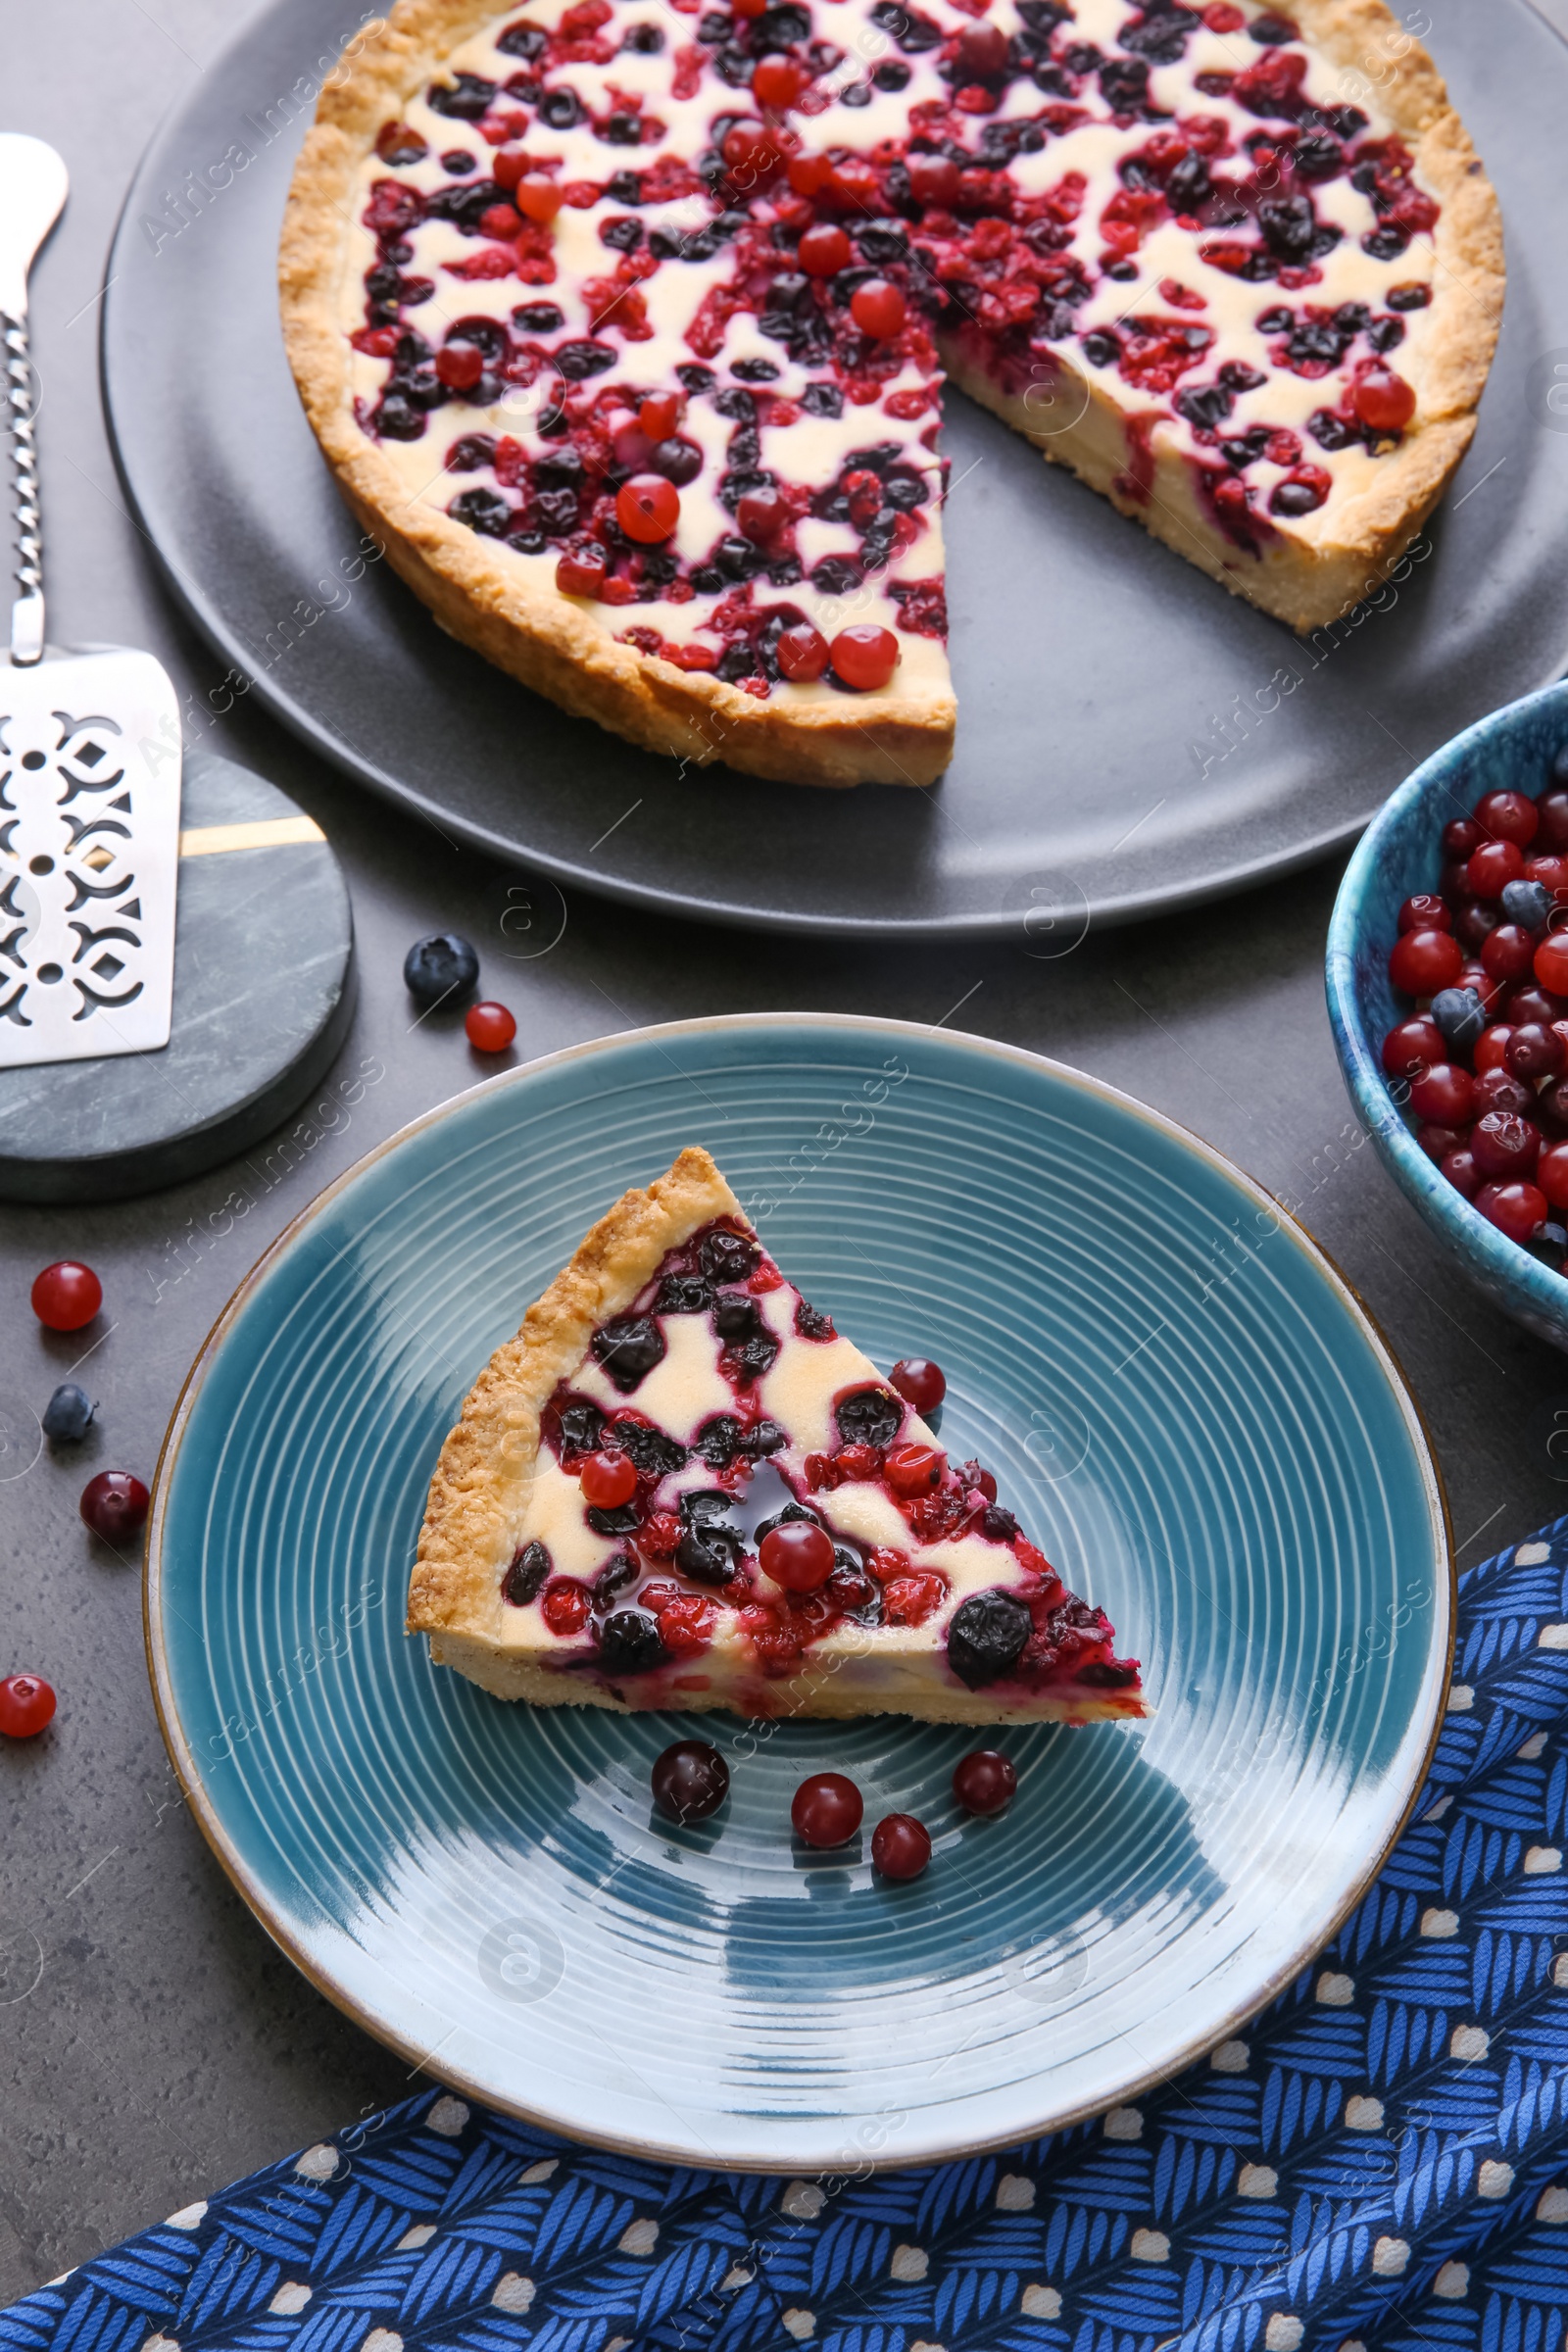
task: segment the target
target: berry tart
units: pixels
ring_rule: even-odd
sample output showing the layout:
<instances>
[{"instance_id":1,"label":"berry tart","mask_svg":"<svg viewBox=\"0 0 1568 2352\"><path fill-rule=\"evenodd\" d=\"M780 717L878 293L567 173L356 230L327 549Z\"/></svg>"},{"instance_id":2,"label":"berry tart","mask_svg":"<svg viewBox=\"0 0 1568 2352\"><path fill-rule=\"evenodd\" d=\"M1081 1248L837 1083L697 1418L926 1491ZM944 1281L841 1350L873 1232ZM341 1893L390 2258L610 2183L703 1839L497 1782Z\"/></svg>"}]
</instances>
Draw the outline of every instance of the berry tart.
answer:
<instances>
[{"instance_id":1,"label":"berry tart","mask_svg":"<svg viewBox=\"0 0 1568 2352\"><path fill-rule=\"evenodd\" d=\"M622 1709L730 1710L746 1717L899 1714L955 1724L1137 1718L1149 1713L1137 1661L1120 1658L1104 1612L1074 1596L997 1497L995 1479L976 1462L953 1465L911 1404L776 1268L707 1152L688 1148L664 1176L617 1200L480 1376L444 1446L433 1478L410 1591L408 1630L429 1637L432 1656L505 1698Z\"/></svg>"},{"instance_id":2,"label":"berry tart","mask_svg":"<svg viewBox=\"0 0 1568 2352\"><path fill-rule=\"evenodd\" d=\"M401 0L329 78L294 178L280 257L286 343L308 415L348 501L446 629L555 700L651 748L794 781L931 781L950 758L956 710L946 661L938 406L943 372L1214 578L1299 628L1349 607L1420 527L1469 442L1499 321L1503 259L1494 196L1433 66L1380 0L1302 0L1293 13L1208 0L571 0L496 11L481 0Z\"/></svg>"}]
</instances>

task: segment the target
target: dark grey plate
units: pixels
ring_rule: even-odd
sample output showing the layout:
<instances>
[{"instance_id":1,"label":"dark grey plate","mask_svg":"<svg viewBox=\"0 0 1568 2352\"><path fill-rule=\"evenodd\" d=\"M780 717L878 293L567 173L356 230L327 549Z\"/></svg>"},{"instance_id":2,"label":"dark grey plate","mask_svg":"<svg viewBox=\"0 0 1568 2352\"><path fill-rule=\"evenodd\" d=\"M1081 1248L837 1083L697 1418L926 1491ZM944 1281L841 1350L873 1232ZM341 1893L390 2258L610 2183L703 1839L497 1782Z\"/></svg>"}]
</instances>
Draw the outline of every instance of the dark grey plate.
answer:
<instances>
[{"instance_id":1,"label":"dark grey plate","mask_svg":"<svg viewBox=\"0 0 1568 2352\"><path fill-rule=\"evenodd\" d=\"M1475 443L1451 494L1403 577L1311 647L1224 593L956 394L948 397L950 584L961 729L956 762L938 787L827 793L678 768L557 711L447 639L383 564L349 581L359 539L300 412L281 347L273 280L277 229L293 157L349 15L335 0L277 0L212 65L157 136L130 190L109 271L103 357L111 426L125 484L182 604L258 695L321 753L454 836L593 891L701 916L805 931L966 935L1028 928L1037 954L1074 945L1088 919L1117 922L1237 889L1309 860L1355 833L1402 775L1475 716L1555 677L1568 655L1568 418L1546 405L1568 372L1568 252L1560 233L1560 126L1568 115L1568 49L1523 0L1432 0L1430 44L1498 185L1508 228L1510 281L1505 328Z\"/></svg>"}]
</instances>

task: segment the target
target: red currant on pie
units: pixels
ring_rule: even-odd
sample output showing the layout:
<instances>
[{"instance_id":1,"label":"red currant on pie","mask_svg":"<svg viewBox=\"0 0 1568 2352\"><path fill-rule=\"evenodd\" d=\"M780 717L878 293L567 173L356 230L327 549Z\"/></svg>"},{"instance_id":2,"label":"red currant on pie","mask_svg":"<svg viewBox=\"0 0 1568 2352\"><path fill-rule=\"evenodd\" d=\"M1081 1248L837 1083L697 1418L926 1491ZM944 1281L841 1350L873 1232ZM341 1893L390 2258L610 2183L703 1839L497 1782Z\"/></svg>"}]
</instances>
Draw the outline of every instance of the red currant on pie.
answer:
<instances>
[{"instance_id":1,"label":"red currant on pie","mask_svg":"<svg viewBox=\"0 0 1568 2352\"><path fill-rule=\"evenodd\" d=\"M148 1488L134 1475L118 1471L107 1471L96 1474L84 1487L79 1501L79 1515L91 1532L113 1545L136 1536L146 1521L150 1502Z\"/></svg>"},{"instance_id":2,"label":"red currant on pie","mask_svg":"<svg viewBox=\"0 0 1568 2352\"><path fill-rule=\"evenodd\" d=\"M76 1331L89 1323L100 1309L103 1294L99 1279L92 1269L78 1261L65 1260L49 1265L35 1277L30 1294L33 1313L46 1328L63 1332Z\"/></svg>"},{"instance_id":3,"label":"red currant on pie","mask_svg":"<svg viewBox=\"0 0 1568 2352\"><path fill-rule=\"evenodd\" d=\"M631 1458L626 1453L604 1451L586 1455L579 1467L578 1475L585 1502L598 1507L614 1508L629 1501L637 1490L637 1473Z\"/></svg>"},{"instance_id":4,"label":"red currant on pie","mask_svg":"<svg viewBox=\"0 0 1568 2352\"><path fill-rule=\"evenodd\" d=\"M674 434L680 418L681 405L679 396L673 393L649 395L640 402L638 420L643 433L651 444L665 440Z\"/></svg>"},{"instance_id":5,"label":"red currant on pie","mask_svg":"<svg viewBox=\"0 0 1568 2352\"><path fill-rule=\"evenodd\" d=\"M514 189L514 203L531 223L548 226L561 211L564 198L564 190L542 174L529 173L517 182Z\"/></svg>"},{"instance_id":6,"label":"red currant on pie","mask_svg":"<svg viewBox=\"0 0 1568 2352\"><path fill-rule=\"evenodd\" d=\"M516 1019L505 1005L487 1000L471 1006L466 1016L465 1027L467 1040L475 1051L486 1054L496 1054L506 1051L516 1035Z\"/></svg>"},{"instance_id":7,"label":"red currant on pie","mask_svg":"<svg viewBox=\"0 0 1568 2352\"><path fill-rule=\"evenodd\" d=\"M794 106L808 77L801 68L786 58L771 54L761 59L753 70L752 90L759 103L769 108L784 110Z\"/></svg>"},{"instance_id":8,"label":"red currant on pie","mask_svg":"<svg viewBox=\"0 0 1568 2352\"><path fill-rule=\"evenodd\" d=\"M802 622L784 629L777 640L775 654L782 674L786 680L796 683L811 683L821 678L828 666L829 649L826 641L812 625Z\"/></svg>"},{"instance_id":9,"label":"red currant on pie","mask_svg":"<svg viewBox=\"0 0 1568 2352\"><path fill-rule=\"evenodd\" d=\"M907 307L904 293L897 285L886 279L871 278L855 289L850 306L853 318L865 334L883 340L890 340L899 335L905 324Z\"/></svg>"},{"instance_id":10,"label":"red currant on pie","mask_svg":"<svg viewBox=\"0 0 1568 2352\"><path fill-rule=\"evenodd\" d=\"M833 1541L819 1524L804 1520L789 1520L772 1529L761 1544L759 1556L763 1572L777 1585L792 1592L808 1592L822 1587L832 1573L835 1565Z\"/></svg>"},{"instance_id":11,"label":"red currant on pie","mask_svg":"<svg viewBox=\"0 0 1568 2352\"><path fill-rule=\"evenodd\" d=\"M19 1672L0 1680L0 1736L16 1740L31 1738L42 1732L54 1717L57 1707L56 1693L46 1680L30 1673Z\"/></svg>"},{"instance_id":12,"label":"red currant on pie","mask_svg":"<svg viewBox=\"0 0 1568 2352\"><path fill-rule=\"evenodd\" d=\"M858 1832L863 1816L863 1798L854 1782L842 1774L823 1773L809 1777L800 1785L792 1802L791 1821L798 1835L810 1846L829 1849L845 1843Z\"/></svg>"},{"instance_id":13,"label":"red currant on pie","mask_svg":"<svg viewBox=\"0 0 1568 2352\"><path fill-rule=\"evenodd\" d=\"M941 1484L946 1467L946 1456L939 1450L922 1443L910 1442L892 1447L885 1456L884 1471L889 1486L900 1498L910 1498L931 1493Z\"/></svg>"},{"instance_id":14,"label":"red currant on pie","mask_svg":"<svg viewBox=\"0 0 1568 2352\"><path fill-rule=\"evenodd\" d=\"M907 1814L893 1814L883 1818L873 1831L871 1846L873 1864L881 1876L896 1881L909 1881L921 1875L929 1864L932 1849L929 1833L917 1819Z\"/></svg>"},{"instance_id":15,"label":"red currant on pie","mask_svg":"<svg viewBox=\"0 0 1568 2352\"><path fill-rule=\"evenodd\" d=\"M1362 377L1353 390L1352 399L1355 412L1362 423L1377 432L1400 431L1415 413L1416 397L1413 387L1398 373L1385 368L1375 368Z\"/></svg>"},{"instance_id":16,"label":"red currant on pie","mask_svg":"<svg viewBox=\"0 0 1568 2352\"><path fill-rule=\"evenodd\" d=\"M898 643L892 632L874 624L857 623L840 630L831 642L831 660L834 672L845 684L863 692L877 691L889 684L900 658Z\"/></svg>"},{"instance_id":17,"label":"red currant on pie","mask_svg":"<svg viewBox=\"0 0 1568 2352\"><path fill-rule=\"evenodd\" d=\"M1016 1769L1009 1758L997 1750L978 1750L963 1758L956 1768L953 1779L954 1795L960 1806L970 1814L987 1817L1000 1813L1010 1803L1018 1786Z\"/></svg>"},{"instance_id":18,"label":"red currant on pie","mask_svg":"<svg viewBox=\"0 0 1568 2352\"><path fill-rule=\"evenodd\" d=\"M642 544L659 544L668 539L675 530L680 514L680 499L674 484L663 475L649 473L632 476L616 493L615 507L617 521L630 538Z\"/></svg>"}]
</instances>

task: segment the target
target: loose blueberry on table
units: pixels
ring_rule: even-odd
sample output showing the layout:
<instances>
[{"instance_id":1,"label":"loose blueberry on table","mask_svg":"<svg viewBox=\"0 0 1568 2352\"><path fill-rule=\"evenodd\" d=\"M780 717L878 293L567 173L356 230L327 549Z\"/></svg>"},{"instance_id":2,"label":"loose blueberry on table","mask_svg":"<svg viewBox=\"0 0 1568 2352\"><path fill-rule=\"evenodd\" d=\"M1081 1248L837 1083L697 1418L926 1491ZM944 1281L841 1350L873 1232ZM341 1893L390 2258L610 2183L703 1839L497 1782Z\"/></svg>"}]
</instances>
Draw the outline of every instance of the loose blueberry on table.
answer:
<instances>
[{"instance_id":1,"label":"loose blueberry on table","mask_svg":"<svg viewBox=\"0 0 1568 2352\"><path fill-rule=\"evenodd\" d=\"M56 1695L51 1686L36 1674L18 1672L0 1680L0 1736L15 1740L29 1739L42 1732L54 1717L57 1707Z\"/></svg>"},{"instance_id":2,"label":"loose blueberry on table","mask_svg":"<svg viewBox=\"0 0 1568 2352\"><path fill-rule=\"evenodd\" d=\"M1381 1061L1390 1080L1405 1089L1418 1143L1450 1183L1493 1224L1558 1273L1568 1272L1568 1228L1551 1212L1568 1208L1568 749L1557 752L1539 794L1493 790L1443 829L1443 865L1431 888L1404 901L1388 965L1392 981L1415 1005L1384 1038Z\"/></svg>"},{"instance_id":3,"label":"loose blueberry on table","mask_svg":"<svg viewBox=\"0 0 1568 2352\"><path fill-rule=\"evenodd\" d=\"M430 1009L444 1001L460 1003L470 994L478 980L479 958L469 941L454 933L430 934L414 943L404 962L404 982L416 1003Z\"/></svg>"},{"instance_id":4,"label":"loose blueberry on table","mask_svg":"<svg viewBox=\"0 0 1568 2352\"><path fill-rule=\"evenodd\" d=\"M83 1439L96 1411L96 1405L79 1387L65 1382L55 1389L44 1410L41 1423L44 1435L54 1445L78 1443Z\"/></svg>"}]
</instances>

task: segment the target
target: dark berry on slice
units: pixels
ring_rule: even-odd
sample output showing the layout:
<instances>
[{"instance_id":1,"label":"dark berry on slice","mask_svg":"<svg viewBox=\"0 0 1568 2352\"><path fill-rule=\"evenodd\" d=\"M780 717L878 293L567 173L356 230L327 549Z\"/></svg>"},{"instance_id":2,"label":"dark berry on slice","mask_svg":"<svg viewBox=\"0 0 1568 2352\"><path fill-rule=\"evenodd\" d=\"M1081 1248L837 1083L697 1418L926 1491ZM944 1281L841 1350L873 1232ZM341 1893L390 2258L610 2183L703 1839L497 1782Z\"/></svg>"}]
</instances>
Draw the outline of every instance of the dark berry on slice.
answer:
<instances>
[{"instance_id":1,"label":"dark berry on slice","mask_svg":"<svg viewBox=\"0 0 1568 2352\"><path fill-rule=\"evenodd\" d=\"M512 1606L522 1607L535 1600L552 1571L551 1554L542 1543L534 1541L515 1551L505 1576L502 1588L503 1599Z\"/></svg>"},{"instance_id":2,"label":"dark berry on slice","mask_svg":"<svg viewBox=\"0 0 1568 2352\"><path fill-rule=\"evenodd\" d=\"M598 1642L600 1665L609 1674L637 1674L651 1671L664 1662L667 1655L659 1633L657 1622L643 1610L628 1608L608 1616L599 1627Z\"/></svg>"},{"instance_id":3,"label":"dark berry on slice","mask_svg":"<svg viewBox=\"0 0 1568 2352\"><path fill-rule=\"evenodd\" d=\"M971 1689L978 1689L1001 1679L1013 1668L1033 1629L1029 1609L1012 1594L1000 1589L969 1595L955 1613L948 1630L948 1659L956 1674Z\"/></svg>"},{"instance_id":4,"label":"dark berry on slice","mask_svg":"<svg viewBox=\"0 0 1568 2352\"><path fill-rule=\"evenodd\" d=\"M728 1793L730 1776L727 1762L717 1750L704 1741L683 1740L666 1747L654 1762L651 1775L653 1798L658 1811L682 1826L705 1819L716 1811Z\"/></svg>"},{"instance_id":5,"label":"dark berry on slice","mask_svg":"<svg viewBox=\"0 0 1568 2352\"><path fill-rule=\"evenodd\" d=\"M817 1847L835 1847L848 1841L858 1831L863 1815L863 1800L855 1783L842 1774L826 1773L808 1777L799 1786L791 1806L792 1825L806 1843Z\"/></svg>"},{"instance_id":6,"label":"dark berry on slice","mask_svg":"<svg viewBox=\"0 0 1568 2352\"><path fill-rule=\"evenodd\" d=\"M744 1281L756 1267L759 1254L756 1245L747 1238L724 1228L715 1228L704 1237L699 1250L699 1261L703 1274L715 1284L735 1284Z\"/></svg>"},{"instance_id":7,"label":"dark berry on slice","mask_svg":"<svg viewBox=\"0 0 1568 2352\"><path fill-rule=\"evenodd\" d=\"M665 1355L667 1346L658 1324L652 1317L624 1315L610 1320L592 1335L592 1351L618 1392L629 1395Z\"/></svg>"},{"instance_id":8,"label":"dark berry on slice","mask_svg":"<svg viewBox=\"0 0 1568 2352\"><path fill-rule=\"evenodd\" d=\"M639 1581L643 1570L633 1554L622 1552L613 1556L598 1574L591 1589L591 1604L595 1615L602 1615L611 1608L612 1602Z\"/></svg>"},{"instance_id":9,"label":"dark berry on slice","mask_svg":"<svg viewBox=\"0 0 1568 2352\"><path fill-rule=\"evenodd\" d=\"M872 1835L872 1859L878 1874L895 1881L910 1881L921 1875L929 1864L932 1849L929 1833L917 1819L907 1814L892 1814L878 1823Z\"/></svg>"},{"instance_id":10,"label":"dark berry on slice","mask_svg":"<svg viewBox=\"0 0 1568 2352\"><path fill-rule=\"evenodd\" d=\"M954 1794L960 1807L974 1815L987 1817L999 1814L1010 1803L1017 1787L1016 1769L1009 1758L999 1751L979 1750L961 1759L953 1776Z\"/></svg>"},{"instance_id":11,"label":"dark berry on slice","mask_svg":"<svg viewBox=\"0 0 1568 2352\"><path fill-rule=\"evenodd\" d=\"M681 1314L706 1312L712 1303L712 1288L709 1282L699 1276L671 1275L663 1279L655 1299L655 1312L662 1314L672 1313Z\"/></svg>"},{"instance_id":12,"label":"dark berry on slice","mask_svg":"<svg viewBox=\"0 0 1568 2352\"><path fill-rule=\"evenodd\" d=\"M946 1379L939 1366L930 1359L911 1357L904 1359L894 1365L889 1377L892 1386L920 1415L925 1416L942 1405L946 1393Z\"/></svg>"},{"instance_id":13,"label":"dark berry on slice","mask_svg":"<svg viewBox=\"0 0 1568 2352\"><path fill-rule=\"evenodd\" d=\"M66 1382L55 1389L41 1417L44 1436L53 1444L75 1444L83 1438L97 1408L79 1387Z\"/></svg>"},{"instance_id":14,"label":"dark berry on slice","mask_svg":"<svg viewBox=\"0 0 1568 2352\"><path fill-rule=\"evenodd\" d=\"M471 944L460 935L449 933L428 935L416 942L407 955L404 965L404 979L410 994L422 1005L431 1006L445 999L460 999L466 996L478 982L479 959Z\"/></svg>"},{"instance_id":15,"label":"dark berry on slice","mask_svg":"<svg viewBox=\"0 0 1568 2352\"><path fill-rule=\"evenodd\" d=\"M880 1388L867 1387L852 1392L835 1405L835 1418L843 1446L887 1446L896 1436L903 1420L903 1408L899 1399Z\"/></svg>"}]
</instances>

